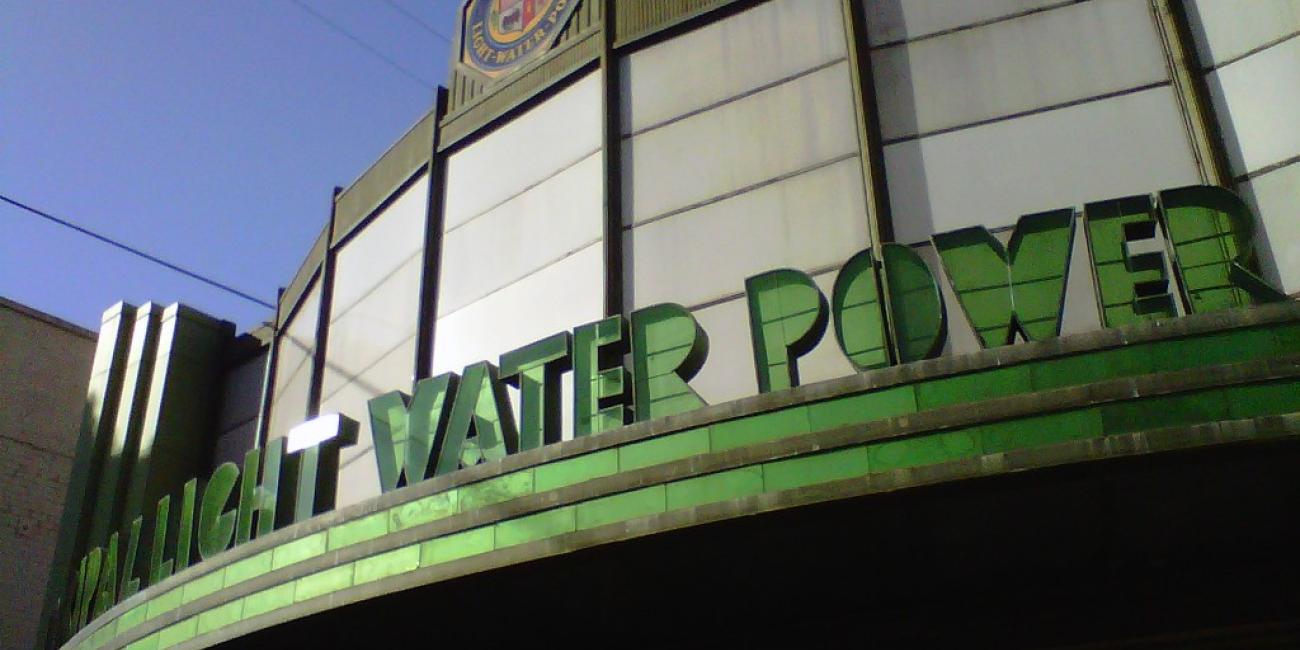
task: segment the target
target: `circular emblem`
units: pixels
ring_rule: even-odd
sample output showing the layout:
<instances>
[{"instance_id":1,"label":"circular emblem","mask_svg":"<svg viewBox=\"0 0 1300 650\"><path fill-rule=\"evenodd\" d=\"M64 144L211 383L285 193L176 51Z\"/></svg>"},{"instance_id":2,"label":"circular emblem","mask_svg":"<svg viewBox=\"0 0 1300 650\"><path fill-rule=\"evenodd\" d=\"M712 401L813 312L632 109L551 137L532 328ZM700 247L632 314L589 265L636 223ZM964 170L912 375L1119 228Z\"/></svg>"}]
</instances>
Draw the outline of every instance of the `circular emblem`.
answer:
<instances>
[{"instance_id":1,"label":"circular emblem","mask_svg":"<svg viewBox=\"0 0 1300 650\"><path fill-rule=\"evenodd\" d=\"M472 0L466 16L464 32L464 62L479 71L492 76L497 76L548 49L555 36L567 21L577 0Z\"/></svg>"}]
</instances>

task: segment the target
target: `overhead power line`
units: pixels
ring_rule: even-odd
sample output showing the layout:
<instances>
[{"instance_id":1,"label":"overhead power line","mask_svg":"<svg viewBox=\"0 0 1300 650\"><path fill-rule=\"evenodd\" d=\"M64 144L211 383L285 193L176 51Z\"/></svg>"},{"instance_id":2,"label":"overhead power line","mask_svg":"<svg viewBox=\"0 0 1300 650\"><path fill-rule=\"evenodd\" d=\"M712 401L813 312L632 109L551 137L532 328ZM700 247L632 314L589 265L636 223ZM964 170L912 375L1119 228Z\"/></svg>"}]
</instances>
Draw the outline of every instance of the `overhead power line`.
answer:
<instances>
[{"instance_id":1,"label":"overhead power line","mask_svg":"<svg viewBox=\"0 0 1300 650\"><path fill-rule=\"evenodd\" d=\"M192 271L131 246L117 241L14 199L1 193L0 200L27 212L68 228L119 249L157 264L188 277L246 300L270 309L276 309L275 305L225 284Z\"/></svg>"},{"instance_id":2,"label":"overhead power line","mask_svg":"<svg viewBox=\"0 0 1300 650\"><path fill-rule=\"evenodd\" d=\"M289 0L297 7L365 50L386 63L408 78L430 90L436 90L435 85L427 81L412 71L400 64L334 21L309 6L300 0Z\"/></svg>"},{"instance_id":3,"label":"overhead power line","mask_svg":"<svg viewBox=\"0 0 1300 650\"><path fill-rule=\"evenodd\" d=\"M394 0L381 0L386 4L433 35L450 45L452 44L450 38L446 36L424 21L400 5Z\"/></svg>"}]
</instances>

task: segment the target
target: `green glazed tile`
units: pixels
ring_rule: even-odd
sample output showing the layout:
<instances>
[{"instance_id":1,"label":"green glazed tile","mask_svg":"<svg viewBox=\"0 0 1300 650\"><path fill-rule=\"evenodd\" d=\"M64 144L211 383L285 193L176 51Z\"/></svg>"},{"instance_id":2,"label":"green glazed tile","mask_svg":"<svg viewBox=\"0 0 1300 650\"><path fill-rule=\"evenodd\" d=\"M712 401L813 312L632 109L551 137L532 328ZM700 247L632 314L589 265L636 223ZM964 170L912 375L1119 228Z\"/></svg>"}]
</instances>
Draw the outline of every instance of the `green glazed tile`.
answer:
<instances>
[{"instance_id":1,"label":"green glazed tile","mask_svg":"<svg viewBox=\"0 0 1300 650\"><path fill-rule=\"evenodd\" d=\"M494 529L491 525L442 537L425 542L421 545L420 562L421 566L429 566L491 551L494 547Z\"/></svg>"},{"instance_id":2,"label":"green glazed tile","mask_svg":"<svg viewBox=\"0 0 1300 650\"><path fill-rule=\"evenodd\" d=\"M528 495L533 493L534 477L533 470L529 469L504 475L491 479L461 487L458 506L459 512L467 512L478 508Z\"/></svg>"},{"instance_id":3,"label":"green glazed tile","mask_svg":"<svg viewBox=\"0 0 1300 650\"><path fill-rule=\"evenodd\" d=\"M577 529L582 530L606 524L664 512L666 508L666 488L662 485L650 487L596 499L578 504L576 508Z\"/></svg>"},{"instance_id":4,"label":"green glazed tile","mask_svg":"<svg viewBox=\"0 0 1300 650\"><path fill-rule=\"evenodd\" d=\"M916 467L980 455L980 444L975 433L968 430L928 435L869 445L868 450L870 467L873 472L880 472L894 469Z\"/></svg>"},{"instance_id":5,"label":"green glazed tile","mask_svg":"<svg viewBox=\"0 0 1300 650\"><path fill-rule=\"evenodd\" d=\"M324 553L326 549L326 532L322 531L279 546L273 549L273 569L279 569L289 565L315 557Z\"/></svg>"},{"instance_id":6,"label":"green glazed tile","mask_svg":"<svg viewBox=\"0 0 1300 650\"><path fill-rule=\"evenodd\" d=\"M300 578L295 583L294 602L300 602L349 587L352 583L354 568L353 564L349 563Z\"/></svg>"},{"instance_id":7,"label":"green glazed tile","mask_svg":"<svg viewBox=\"0 0 1300 650\"><path fill-rule=\"evenodd\" d=\"M191 617L163 629L159 631L158 644L158 648L166 648L186 641L194 637L197 627L197 617Z\"/></svg>"},{"instance_id":8,"label":"green glazed tile","mask_svg":"<svg viewBox=\"0 0 1300 650\"><path fill-rule=\"evenodd\" d=\"M200 635L208 633L239 621L242 613L243 599L239 599L201 613L198 617L197 634Z\"/></svg>"},{"instance_id":9,"label":"green glazed tile","mask_svg":"<svg viewBox=\"0 0 1300 650\"><path fill-rule=\"evenodd\" d=\"M216 570L189 582L182 587L182 603L189 603L220 590L223 584L224 572L220 570Z\"/></svg>"},{"instance_id":10,"label":"green glazed tile","mask_svg":"<svg viewBox=\"0 0 1300 650\"><path fill-rule=\"evenodd\" d=\"M758 415L740 418L716 424L710 427L711 450L716 452L806 433L809 431L807 407L797 406Z\"/></svg>"},{"instance_id":11,"label":"green glazed tile","mask_svg":"<svg viewBox=\"0 0 1300 650\"><path fill-rule=\"evenodd\" d=\"M242 615L245 620L292 604L294 599L295 582L291 581L250 595L244 598L245 603Z\"/></svg>"},{"instance_id":12,"label":"green glazed tile","mask_svg":"<svg viewBox=\"0 0 1300 650\"><path fill-rule=\"evenodd\" d=\"M710 449L709 429L704 428L685 431L623 446L618 448L620 471L627 471L652 466L686 458L697 455L709 453Z\"/></svg>"},{"instance_id":13,"label":"green glazed tile","mask_svg":"<svg viewBox=\"0 0 1300 650\"><path fill-rule=\"evenodd\" d=\"M388 511L389 521L389 530L395 532L448 517L456 513L458 490L450 490L425 497L394 507Z\"/></svg>"},{"instance_id":14,"label":"green glazed tile","mask_svg":"<svg viewBox=\"0 0 1300 650\"><path fill-rule=\"evenodd\" d=\"M761 466L741 468L675 482L667 485L667 509L673 510L757 494L763 492L763 474Z\"/></svg>"},{"instance_id":15,"label":"green glazed tile","mask_svg":"<svg viewBox=\"0 0 1300 650\"><path fill-rule=\"evenodd\" d=\"M588 480L618 473L618 454L615 448L535 467L535 491L541 492L579 483Z\"/></svg>"},{"instance_id":16,"label":"green glazed tile","mask_svg":"<svg viewBox=\"0 0 1300 650\"><path fill-rule=\"evenodd\" d=\"M123 633L128 630L140 624L146 619L147 603L135 607L120 616L117 625L119 633Z\"/></svg>"},{"instance_id":17,"label":"green glazed tile","mask_svg":"<svg viewBox=\"0 0 1300 650\"><path fill-rule=\"evenodd\" d=\"M182 588L177 588L171 590L152 599L147 604L147 610L146 619L151 619L161 614L174 609L180 606L182 602Z\"/></svg>"},{"instance_id":18,"label":"green glazed tile","mask_svg":"<svg viewBox=\"0 0 1300 650\"><path fill-rule=\"evenodd\" d=\"M575 510L574 506L567 506L503 522L496 524L496 548L502 548L540 539L551 537L576 530Z\"/></svg>"},{"instance_id":19,"label":"green glazed tile","mask_svg":"<svg viewBox=\"0 0 1300 650\"><path fill-rule=\"evenodd\" d=\"M124 650L154 650L158 649L159 633L154 633L138 640L126 646Z\"/></svg>"},{"instance_id":20,"label":"green glazed tile","mask_svg":"<svg viewBox=\"0 0 1300 650\"><path fill-rule=\"evenodd\" d=\"M1087 408L983 425L977 429L983 453L997 453L1101 436L1103 432L1100 411L1094 408Z\"/></svg>"},{"instance_id":21,"label":"green glazed tile","mask_svg":"<svg viewBox=\"0 0 1300 650\"><path fill-rule=\"evenodd\" d=\"M272 564L273 548L230 565L224 570L224 579L223 586L228 587L264 574L271 571Z\"/></svg>"},{"instance_id":22,"label":"green glazed tile","mask_svg":"<svg viewBox=\"0 0 1300 650\"><path fill-rule=\"evenodd\" d=\"M333 550L379 537L388 533L388 512L378 512L356 520L333 527L328 532L328 550Z\"/></svg>"},{"instance_id":23,"label":"green glazed tile","mask_svg":"<svg viewBox=\"0 0 1300 650\"><path fill-rule=\"evenodd\" d=\"M764 486L766 492L772 492L867 475L869 466L867 448L863 446L763 464Z\"/></svg>"},{"instance_id":24,"label":"green glazed tile","mask_svg":"<svg viewBox=\"0 0 1300 650\"><path fill-rule=\"evenodd\" d=\"M1300 387L1295 380L1237 386L1224 389L1225 396L1228 404L1230 419L1240 419L1300 412Z\"/></svg>"},{"instance_id":25,"label":"green glazed tile","mask_svg":"<svg viewBox=\"0 0 1300 650\"><path fill-rule=\"evenodd\" d=\"M913 413L917 410L915 387L910 385L890 388L826 401L810 405L808 410L811 431L819 431Z\"/></svg>"},{"instance_id":26,"label":"green glazed tile","mask_svg":"<svg viewBox=\"0 0 1300 650\"><path fill-rule=\"evenodd\" d=\"M1270 331L1258 328L1222 332L1187 338L1157 342L1150 345L1154 360L1155 370L1164 372L1215 365L1235 363L1270 355L1276 340Z\"/></svg>"},{"instance_id":27,"label":"green glazed tile","mask_svg":"<svg viewBox=\"0 0 1300 650\"><path fill-rule=\"evenodd\" d=\"M942 379L923 382L916 385L916 397L918 410L926 410L961 403L969 403L1001 397L1033 392L1029 368L1021 365L993 370L986 370Z\"/></svg>"},{"instance_id":28,"label":"green glazed tile","mask_svg":"<svg viewBox=\"0 0 1300 650\"><path fill-rule=\"evenodd\" d=\"M1192 393L1155 397L1140 398L1112 404L1101 407L1103 426L1106 434L1110 435L1135 432L1164 427L1212 422L1229 418L1228 405L1223 391L1217 389Z\"/></svg>"},{"instance_id":29,"label":"green glazed tile","mask_svg":"<svg viewBox=\"0 0 1300 650\"><path fill-rule=\"evenodd\" d=\"M1029 364L1034 390L1045 390L1069 386L1082 385L1115 378L1134 376L1151 373L1153 368L1149 346L1134 345L1116 349L1068 356Z\"/></svg>"},{"instance_id":30,"label":"green glazed tile","mask_svg":"<svg viewBox=\"0 0 1300 650\"><path fill-rule=\"evenodd\" d=\"M362 559L357 561L354 584L361 584L411 571L418 567L420 563L420 547L417 543L374 556Z\"/></svg>"}]
</instances>

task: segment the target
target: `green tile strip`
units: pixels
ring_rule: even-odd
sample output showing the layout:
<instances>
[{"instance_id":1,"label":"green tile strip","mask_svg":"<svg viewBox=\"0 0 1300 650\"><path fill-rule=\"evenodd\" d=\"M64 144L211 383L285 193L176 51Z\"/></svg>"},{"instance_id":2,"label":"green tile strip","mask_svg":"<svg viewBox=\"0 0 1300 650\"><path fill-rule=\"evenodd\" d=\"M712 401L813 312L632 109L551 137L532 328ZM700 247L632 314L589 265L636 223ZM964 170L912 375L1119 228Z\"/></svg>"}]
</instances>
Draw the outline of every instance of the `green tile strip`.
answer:
<instances>
[{"instance_id":1,"label":"green tile strip","mask_svg":"<svg viewBox=\"0 0 1300 650\"><path fill-rule=\"evenodd\" d=\"M138 624L224 588L331 551L470 510L594 479L699 455L946 406L1149 373L1282 356L1300 350L1300 324L1287 323L1142 344L991 369L831 399L691 429L541 465L418 499L281 545L201 577L133 609L103 627L121 635ZM431 540L314 574L241 599L241 617L250 618L296 602L363 583L529 541L687 507L858 476L1091 437L1163 427L1300 411L1300 391L1293 381L1229 387L1186 394L1151 397L866 445L756 465L604 497ZM200 633L193 617L150 636L162 647ZM84 646L109 640L98 630ZM234 616L226 603L220 616Z\"/></svg>"}]
</instances>

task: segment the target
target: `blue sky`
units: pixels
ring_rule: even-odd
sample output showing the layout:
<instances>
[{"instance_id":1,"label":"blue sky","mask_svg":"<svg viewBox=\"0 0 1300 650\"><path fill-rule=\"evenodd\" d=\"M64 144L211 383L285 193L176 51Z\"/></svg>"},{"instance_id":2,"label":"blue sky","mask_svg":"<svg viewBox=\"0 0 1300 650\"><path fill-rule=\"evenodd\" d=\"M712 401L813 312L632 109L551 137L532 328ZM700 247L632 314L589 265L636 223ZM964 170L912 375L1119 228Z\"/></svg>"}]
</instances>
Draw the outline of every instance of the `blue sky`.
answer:
<instances>
[{"instance_id":1,"label":"blue sky","mask_svg":"<svg viewBox=\"0 0 1300 650\"><path fill-rule=\"evenodd\" d=\"M290 0L148 0L112 1L15 0L0 3L0 193L147 251L269 301L290 278L327 218L333 186L346 186L432 106L433 91L352 42ZM102 311L115 302L181 302L248 329L270 317L270 311L0 203L0 295L96 330ZM444 35L451 36L459 0L299 0L430 84L446 84L450 45L392 7L398 5Z\"/></svg>"}]
</instances>

